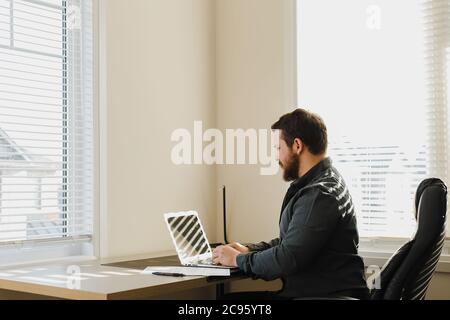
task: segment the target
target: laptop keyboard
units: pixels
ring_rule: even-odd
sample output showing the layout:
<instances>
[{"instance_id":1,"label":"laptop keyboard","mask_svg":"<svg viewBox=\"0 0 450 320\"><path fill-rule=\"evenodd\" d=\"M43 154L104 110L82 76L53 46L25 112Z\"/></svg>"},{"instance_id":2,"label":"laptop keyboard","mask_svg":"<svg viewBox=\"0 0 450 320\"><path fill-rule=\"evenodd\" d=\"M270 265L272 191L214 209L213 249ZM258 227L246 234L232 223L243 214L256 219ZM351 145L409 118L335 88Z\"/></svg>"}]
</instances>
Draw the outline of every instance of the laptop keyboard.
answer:
<instances>
[{"instance_id":1,"label":"laptop keyboard","mask_svg":"<svg viewBox=\"0 0 450 320\"><path fill-rule=\"evenodd\" d=\"M220 264L214 263L212 259L206 259L204 260L199 260L199 264L208 265L216 265L216 266Z\"/></svg>"}]
</instances>

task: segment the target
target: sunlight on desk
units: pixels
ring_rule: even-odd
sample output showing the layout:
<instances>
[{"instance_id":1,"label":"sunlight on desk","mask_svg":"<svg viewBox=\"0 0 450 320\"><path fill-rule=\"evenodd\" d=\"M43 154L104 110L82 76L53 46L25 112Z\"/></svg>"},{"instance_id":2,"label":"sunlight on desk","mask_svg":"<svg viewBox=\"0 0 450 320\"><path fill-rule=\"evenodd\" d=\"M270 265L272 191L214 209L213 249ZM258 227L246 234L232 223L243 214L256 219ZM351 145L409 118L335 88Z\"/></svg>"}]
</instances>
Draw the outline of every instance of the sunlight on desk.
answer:
<instances>
[{"instance_id":1,"label":"sunlight on desk","mask_svg":"<svg viewBox=\"0 0 450 320\"><path fill-rule=\"evenodd\" d=\"M67 283L67 281L60 280L56 280L40 277L32 277L26 276L24 277L19 277L18 279L24 280L33 281L41 283L56 284L62 285L66 285Z\"/></svg>"}]
</instances>

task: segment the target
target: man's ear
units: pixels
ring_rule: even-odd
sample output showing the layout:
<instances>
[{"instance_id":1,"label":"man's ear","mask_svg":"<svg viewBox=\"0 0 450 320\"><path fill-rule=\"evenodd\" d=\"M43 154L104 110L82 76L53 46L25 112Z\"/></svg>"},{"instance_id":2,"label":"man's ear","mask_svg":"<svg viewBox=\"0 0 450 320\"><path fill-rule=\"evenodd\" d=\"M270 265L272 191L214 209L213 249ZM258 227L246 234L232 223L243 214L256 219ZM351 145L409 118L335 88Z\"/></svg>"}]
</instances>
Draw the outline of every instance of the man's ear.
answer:
<instances>
[{"instance_id":1,"label":"man's ear","mask_svg":"<svg viewBox=\"0 0 450 320\"><path fill-rule=\"evenodd\" d=\"M297 138L294 141L293 148L294 146L294 152L298 155L300 155L303 150L303 143L301 139Z\"/></svg>"}]
</instances>

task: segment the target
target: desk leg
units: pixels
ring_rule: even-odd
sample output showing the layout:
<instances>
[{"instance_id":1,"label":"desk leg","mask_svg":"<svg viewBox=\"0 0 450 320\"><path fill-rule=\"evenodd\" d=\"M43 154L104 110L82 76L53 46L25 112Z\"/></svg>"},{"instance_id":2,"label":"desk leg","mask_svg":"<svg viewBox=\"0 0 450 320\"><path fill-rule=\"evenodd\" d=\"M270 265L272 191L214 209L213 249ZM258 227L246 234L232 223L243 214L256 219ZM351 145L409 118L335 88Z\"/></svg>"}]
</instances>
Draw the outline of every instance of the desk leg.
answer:
<instances>
[{"instance_id":1,"label":"desk leg","mask_svg":"<svg viewBox=\"0 0 450 320\"><path fill-rule=\"evenodd\" d=\"M217 300L223 297L225 293L225 284L223 283L219 284L216 284L216 298Z\"/></svg>"}]
</instances>

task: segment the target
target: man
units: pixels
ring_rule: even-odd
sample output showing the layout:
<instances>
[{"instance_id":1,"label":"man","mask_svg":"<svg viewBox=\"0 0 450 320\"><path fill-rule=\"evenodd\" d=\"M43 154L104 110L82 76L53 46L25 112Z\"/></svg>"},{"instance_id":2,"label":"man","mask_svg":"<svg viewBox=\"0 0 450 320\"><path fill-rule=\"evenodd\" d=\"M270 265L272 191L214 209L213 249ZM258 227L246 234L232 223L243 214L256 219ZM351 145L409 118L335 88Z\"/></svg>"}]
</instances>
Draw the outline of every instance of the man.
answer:
<instances>
[{"instance_id":1,"label":"man","mask_svg":"<svg viewBox=\"0 0 450 320\"><path fill-rule=\"evenodd\" d=\"M284 180L292 182L283 201L280 219L280 233L279 238L266 242L244 246L238 243L216 248L213 253L214 262L229 266L237 266L248 275L266 280L283 279L283 289L278 292L266 292L231 294L229 298L281 299L308 297L327 297L348 296L364 300L369 296L364 274L364 264L358 253L359 239L354 207L350 195L343 179L326 156L328 142L326 126L320 117L303 109L298 109L283 116L272 126L272 130L280 130L279 153L279 163L283 171Z\"/></svg>"}]
</instances>

